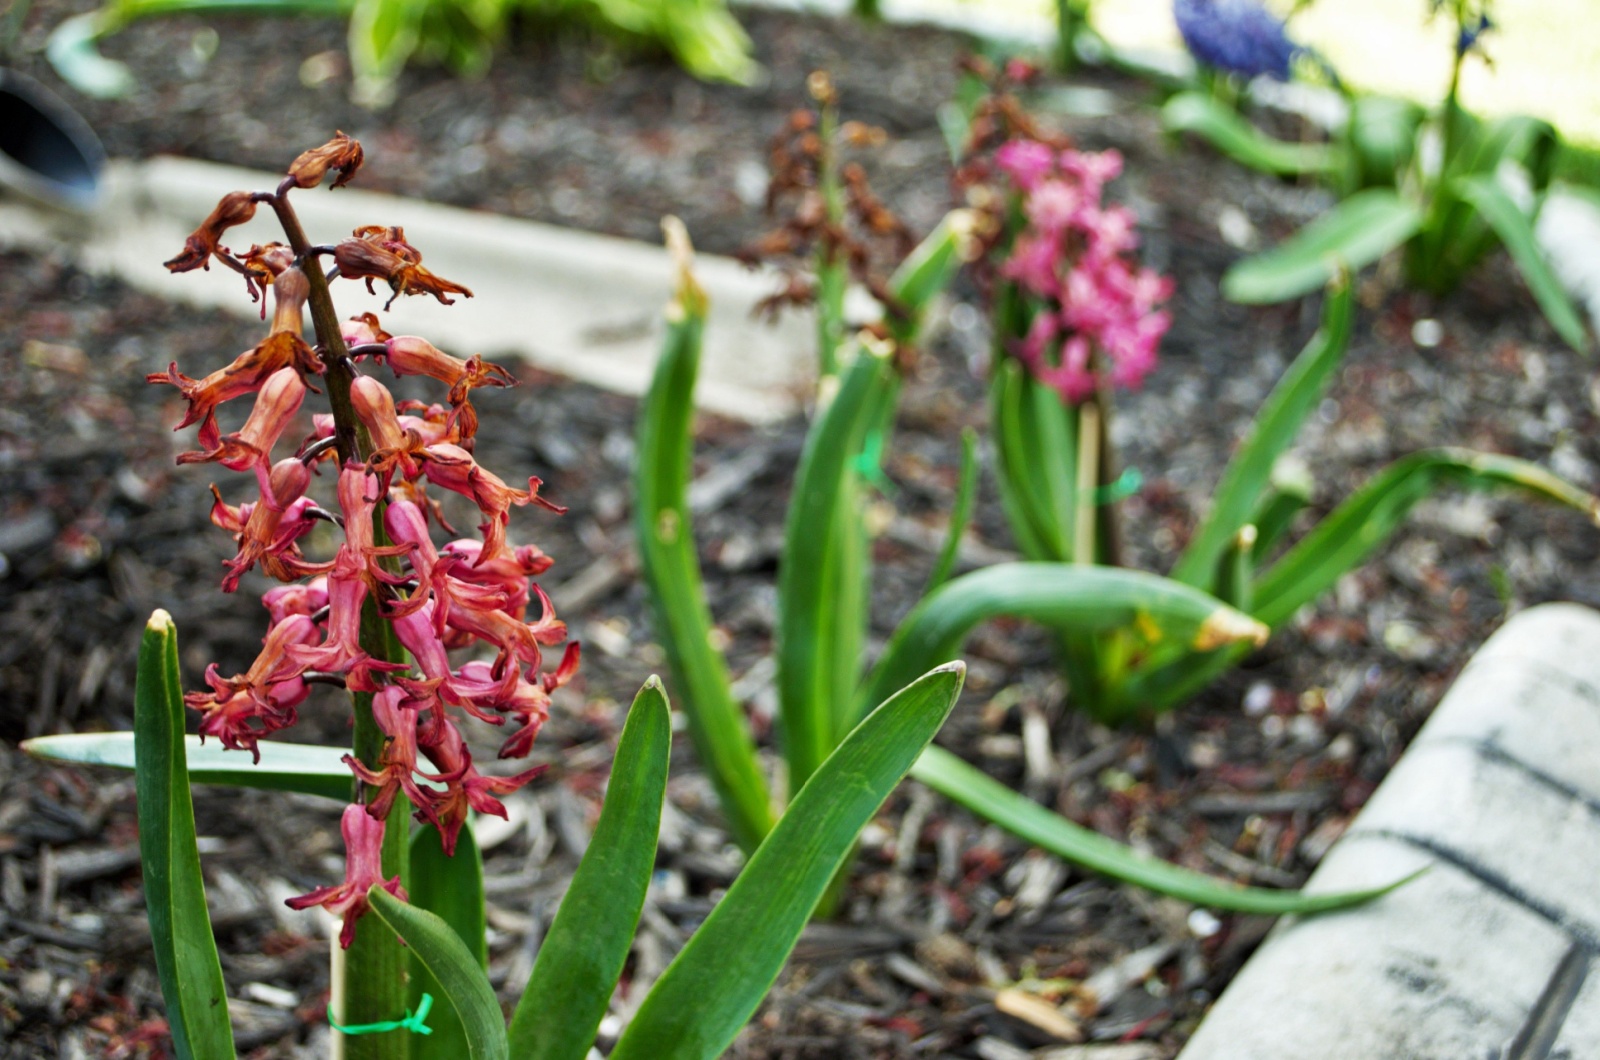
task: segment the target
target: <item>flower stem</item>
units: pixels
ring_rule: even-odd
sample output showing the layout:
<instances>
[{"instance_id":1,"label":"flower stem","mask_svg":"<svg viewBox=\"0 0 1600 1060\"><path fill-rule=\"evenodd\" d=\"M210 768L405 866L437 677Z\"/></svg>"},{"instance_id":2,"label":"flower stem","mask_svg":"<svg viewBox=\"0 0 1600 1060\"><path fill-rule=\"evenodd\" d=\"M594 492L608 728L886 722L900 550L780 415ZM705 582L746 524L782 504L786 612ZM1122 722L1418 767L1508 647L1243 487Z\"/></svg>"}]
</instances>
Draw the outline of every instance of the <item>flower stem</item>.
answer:
<instances>
[{"instance_id":1,"label":"flower stem","mask_svg":"<svg viewBox=\"0 0 1600 1060\"><path fill-rule=\"evenodd\" d=\"M324 366L324 377L335 428L335 436L340 464L365 460L373 451L369 433L355 414L350 397L355 370L344 343L327 278L315 259L316 253L287 197L292 179L268 199L310 285L308 303ZM404 1012L407 996L408 955L395 933L375 917L363 917L356 925L355 937L343 960L343 1010L335 1014L340 1024L355 1025L398 1020ZM386 878L398 875L406 883L410 804L403 795L397 797L386 824L382 850L382 872ZM386 737L373 718L370 693L353 694L353 754L368 768L379 770ZM393 662L406 662L405 652L379 612L377 602L369 595L362 608L360 645L371 657ZM405 1034L377 1034L343 1039L341 1055L349 1060L408 1060L410 1042ZM374 515L374 535L378 545L388 544L380 504ZM359 781L355 793L358 801L366 801Z\"/></svg>"}]
</instances>

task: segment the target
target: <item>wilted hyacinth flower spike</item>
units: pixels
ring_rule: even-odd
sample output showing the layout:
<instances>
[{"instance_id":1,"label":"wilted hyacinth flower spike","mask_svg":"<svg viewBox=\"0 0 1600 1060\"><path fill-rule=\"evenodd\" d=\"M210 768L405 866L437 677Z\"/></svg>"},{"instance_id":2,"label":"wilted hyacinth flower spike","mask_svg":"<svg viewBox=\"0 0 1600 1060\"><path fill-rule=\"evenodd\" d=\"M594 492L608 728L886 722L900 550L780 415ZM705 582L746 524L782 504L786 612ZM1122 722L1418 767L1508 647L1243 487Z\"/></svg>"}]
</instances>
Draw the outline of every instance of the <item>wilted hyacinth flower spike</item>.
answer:
<instances>
[{"instance_id":1,"label":"wilted hyacinth flower spike","mask_svg":"<svg viewBox=\"0 0 1600 1060\"><path fill-rule=\"evenodd\" d=\"M1173 0L1173 15L1185 45L1196 60L1210 67L1248 79L1263 75L1281 81L1289 80L1293 59L1307 51L1288 37L1284 22L1255 0Z\"/></svg>"},{"instance_id":2,"label":"wilted hyacinth flower spike","mask_svg":"<svg viewBox=\"0 0 1600 1060\"><path fill-rule=\"evenodd\" d=\"M174 272L208 267L212 259L244 275L253 298L272 288L276 307L268 337L220 370L194 380L172 366L149 381L174 385L188 404L182 426L198 424L201 449L181 455L179 463L211 463L255 477L257 499L234 506L217 494L211 519L239 543L221 584L230 593L252 569L284 583L262 596L270 618L261 653L246 672L225 678L213 664L204 675L209 690L188 693L186 703L201 713L200 735L259 756L258 741L294 723L314 680L372 696L370 715L358 714L357 755L345 756L363 794L342 819L348 862L346 881L289 901L297 909L319 904L344 920L341 942L349 946L372 883L401 894L381 868L386 819L398 799L438 829L446 852L452 852L469 811L506 816L501 797L537 776L539 768L500 778L479 773L458 723L468 718L510 729L499 756L525 756L547 715L551 692L574 676L580 654L574 642L553 670L545 671L542 650L567 638L547 596L528 580L548 569L551 560L534 546L513 546L507 539L511 508L533 504L562 512L540 496L537 477L516 488L478 464L472 452L478 421L469 399L472 388L512 385L510 373L477 357L457 359L416 336L390 336L371 312L338 324L327 279L384 280L394 297L426 293L447 304L470 290L428 272L399 227L365 226L334 246L310 244L287 200L291 190L318 186L331 169L343 185L362 164L361 146L344 134L298 157L275 192L230 193L167 265ZM395 376L427 376L448 387L444 404L397 403L382 382L359 371L359 362L382 365ZM221 244L229 229L250 221L260 205L270 205L289 239L237 255ZM481 512L480 539L458 538L429 487L461 494ZM332 412L312 416L313 431L293 456L272 458L310 393L326 393ZM299 545L319 520L336 524L344 534L331 558L308 559ZM255 402L240 430L225 435L216 418L219 406L246 396ZM330 511L310 497L315 469L327 463L334 494ZM371 631L373 614L388 623L403 651L398 659ZM475 647L486 657L453 665L449 652ZM318 326L315 348L302 337L304 309ZM457 538L439 548L431 538L430 520Z\"/></svg>"}]
</instances>

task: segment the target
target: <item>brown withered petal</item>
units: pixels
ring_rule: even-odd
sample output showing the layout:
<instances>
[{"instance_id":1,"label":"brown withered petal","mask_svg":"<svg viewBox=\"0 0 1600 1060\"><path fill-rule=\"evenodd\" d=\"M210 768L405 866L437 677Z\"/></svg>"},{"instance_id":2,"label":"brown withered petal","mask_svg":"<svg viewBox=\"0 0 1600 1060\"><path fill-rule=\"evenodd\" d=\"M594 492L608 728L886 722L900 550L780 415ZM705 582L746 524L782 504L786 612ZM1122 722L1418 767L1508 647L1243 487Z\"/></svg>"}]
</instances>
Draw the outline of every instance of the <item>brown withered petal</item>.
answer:
<instances>
[{"instance_id":1,"label":"brown withered petal","mask_svg":"<svg viewBox=\"0 0 1600 1060\"><path fill-rule=\"evenodd\" d=\"M436 275L419 265L411 265L402 271L400 290L406 294L431 294L440 302L447 305L455 304L448 294L460 294L469 298L473 297L472 291L463 285L445 279Z\"/></svg>"},{"instance_id":2,"label":"brown withered petal","mask_svg":"<svg viewBox=\"0 0 1600 1060\"><path fill-rule=\"evenodd\" d=\"M332 184L334 188L343 186L352 178L363 162L363 151L360 143L339 130L333 139L321 146L301 153L290 165L288 174L300 188L310 188L320 184L327 171L332 168L339 174Z\"/></svg>"},{"instance_id":3,"label":"brown withered petal","mask_svg":"<svg viewBox=\"0 0 1600 1060\"><path fill-rule=\"evenodd\" d=\"M229 228L246 223L254 217L256 206L250 192L238 191L224 196L206 220L186 239L183 252L163 264L171 272L191 271L197 268L208 268L210 256L217 252L222 235Z\"/></svg>"}]
</instances>

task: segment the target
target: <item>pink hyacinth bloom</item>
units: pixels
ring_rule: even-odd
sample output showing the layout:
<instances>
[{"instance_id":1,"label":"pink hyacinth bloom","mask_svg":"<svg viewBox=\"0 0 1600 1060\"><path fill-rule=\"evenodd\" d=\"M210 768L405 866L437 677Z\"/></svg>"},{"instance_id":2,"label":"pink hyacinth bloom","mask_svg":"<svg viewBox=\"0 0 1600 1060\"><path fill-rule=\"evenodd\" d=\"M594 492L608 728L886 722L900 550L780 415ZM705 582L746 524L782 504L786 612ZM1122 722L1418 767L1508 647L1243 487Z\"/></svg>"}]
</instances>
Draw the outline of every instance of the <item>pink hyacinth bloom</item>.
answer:
<instances>
[{"instance_id":1,"label":"pink hyacinth bloom","mask_svg":"<svg viewBox=\"0 0 1600 1060\"><path fill-rule=\"evenodd\" d=\"M1058 235L1064 232L1077 220L1085 205L1082 193L1064 181L1058 180L1046 180L1035 186L1025 200L1024 213L1031 224L1046 235Z\"/></svg>"},{"instance_id":2,"label":"pink hyacinth bloom","mask_svg":"<svg viewBox=\"0 0 1600 1060\"><path fill-rule=\"evenodd\" d=\"M1001 146L995 154L995 163L1021 190L1030 191L1054 170L1054 159L1051 149L1044 144L1030 140L1012 140Z\"/></svg>"},{"instance_id":3,"label":"pink hyacinth bloom","mask_svg":"<svg viewBox=\"0 0 1600 1060\"><path fill-rule=\"evenodd\" d=\"M214 663L207 668L204 679L212 691L188 693L183 697L187 706L203 713L199 729L200 737L214 736L230 750L249 750L259 762L258 740L295 722L295 709L309 693L300 675L305 668L292 658L295 647L315 642L319 632L310 616L294 615L276 624L266 634L261 651L246 673L223 679Z\"/></svg>"},{"instance_id":4,"label":"pink hyacinth bloom","mask_svg":"<svg viewBox=\"0 0 1600 1060\"><path fill-rule=\"evenodd\" d=\"M515 791L545 771L542 765L509 777L492 777L481 775L473 765L471 756L459 732L452 723L446 722L436 743L423 745L423 753L438 767L440 777L447 777L445 791L425 791L426 813L439 829L445 854L453 856L458 834L469 810L506 818L506 809L496 796L502 796Z\"/></svg>"},{"instance_id":5,"label":"pink hyacinth bloom","mask_svg":"<svg viewBox=\"0 0 1600 1060\"><path fill-rule=\"evenodd\" d=\"M339 938L340 946L347 949L353 941L356 923L369 908L368 890L376 884L401 900L408 900L398 875L386 880L382 876L382 844L386 823L371 817L361 805L346 806L341 821L341 830L346 847L347 863L345 880L340 884L318 888L305 895L287 899L285 904L299 911L319 905L344 921Z\"/></svg>"},{"instance_id":6,"label":"pink hyacinth bloom","mask_svg":"<svg viewBox=\"0 0 1600 1060\"><path fill-rule=\"evenodd\" d=\"M1058 159L1062 172L1076 178L1083 186L1087 196L1097 199L1101 196L1104 186L1122 173L1123 161L1120 152L1110 149L1102 152L1082 152L1074 150L1063 151Z\"/></svg>"},{"instance_id":7,"label":"pink hyacinth bloom","mask_svg":"<svg viewBox=\"0 0 1600 1060\"><path fill-rule=\"evenodd\" d=\"M1005 278L1013 280L1032 293L1044 297L1053 296L1060 283L1057 272L1061 257L1061 244L1058 236L1025 233L1017 238L1011 257L1001 266L1001 273Z\"/></svg>"}]
</instances>

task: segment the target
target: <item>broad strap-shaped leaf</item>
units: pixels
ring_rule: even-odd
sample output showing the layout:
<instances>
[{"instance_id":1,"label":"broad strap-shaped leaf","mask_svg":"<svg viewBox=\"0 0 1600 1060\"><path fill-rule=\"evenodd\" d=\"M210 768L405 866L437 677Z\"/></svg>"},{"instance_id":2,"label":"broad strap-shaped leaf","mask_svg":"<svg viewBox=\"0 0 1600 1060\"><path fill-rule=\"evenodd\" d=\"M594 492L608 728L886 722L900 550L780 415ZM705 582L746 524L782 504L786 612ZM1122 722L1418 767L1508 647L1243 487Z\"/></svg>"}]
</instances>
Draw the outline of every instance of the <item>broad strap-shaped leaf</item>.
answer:
<instances>
[{"instance_id":1,"label":"broad strap-shaped leaf","mask_svg":"<svg viewBox=\"0 0 1600 1060\"><path fill-rule=\"evenodd\" d=\"M1285 176L1333 173L1342 163L1340 152L1330 145L1285 142L1267 135L1249 123L1233 109L1204 92L1189 91L1174 95L1162 108L1163 126L1170 131L1196 134L1235 161L1258 171Z\"/></svg>"},{"instance_id":2,"label":"broad strap-shaped leaf","mask_svg":"<svg viewBox=\"0 0 1600 1060\"><path fill-rule=\"evenodd\" d=\"M636 696L619 740L601 815L585 854L541 946L529 983L517 1006L508 1037L516 1060L581 1060L587 1056L628 956L653 870L670 753L671 737L668 700L658 678L651 677Z\"/></svg>"},{"instance_id":3,"label":"broad strap-shaped leaf","mask_svg":"<svg viewBox=\"0 0 1600 1060\"><path fill-rule=\"evenodd\" d=\"M1384 887L1332 894L1307 895L1299 891L1280 891L1232 884L1138 853L1129 847L1076 824L1032 801L940 747L929 747L911 770L912 777L989 821L1071 864L1163 894L1212 908L1263 915L1307 914L1347 907L1375 898L1409 881L1410 876Z\"/></svg>"},{"instance_id":4,"label":"broad strap-shaped leaf","mask_svg":"<svg viewBox=\"0 0 1600 1060\"><path fill-rule=\"evenodd\" d=\"M1211 588L1215 583L1217 564L1241 527L1250 519L1269 484L1274 464L1282 453L1290 447L1309 413L1319 404L1342 360L1349 338L1353 313L1352 284L1342 279L1331 286L1323 310L1322 325L1261 405L1246 437L1227 466L1206 517L1171 572L1173 579L1198 587Z\"/></svg>"},{"instance_id":5,"label":"broad strap-shaped leaf","mask_svg":"<svg viewBox=\"0 0 1600 1060\"><path fill-rule=\"evenodd\" d=\"M721 1055L775 981L830 879L852 851L856 838L941 727L959 693L966 667L956 662L928 673L872 712L840 745L800 791L790 807L714 909L656 983L610 1057L614 1060L710 1060Z\"/></svg>"},{"instance_id":6,"label":"broad strap-shaped leaf","mask_svg":"<svg viewBox=\"0 0 1600 1060\"><path fill-rule=\"evenodd\" d=\"M1536 465L1517 458L1460 449L1428 449L1397 460L1372 478L1331 513L1255 582L1253 615L1273 628L1292 616L1297 609L1331 587L1340 575L1359 564L1398 528L1412 507L1440 486L1451 485L1469 489L1512 487L1579 510L1600 522L1600 500Z\"/></svg>"},{"instance_id":7,"label":"broad strap-shaped leaf","mask_svg":"<svg viewBox=\"0 0 1600 1060\"><path fill-rule=\"evenodd\" d=\"M1419 230L1423 215L1417 207L1390 188L1371 188L1354 194L1274 248L1235 264L1223 277L1222 292L1229 300L1249 304L1275 303L1303 295L1329 283L1343 267L1353 274L1407 241Z\"/></svg>"},{"instance_id":8,"label":"broad strap-shaped leaf","mask_svg":"<svg viewBox=\"0 0 1600 1060\"><path fill-rule=\"evenodd\" d=\"M963 428L961 457L956 495L950 511L946 537L929 576L923 595L935 590L947 581L957 561L960 547L970 521L976 496L979 467L977 434L971 427Z\"/></svg>"},{"instance_id":9,"label":"broad strap-shaped leaf","mask_svg":"<svg viewBox=\"0 0 1600 1060\"><path fill-rule=\"evenodd\" d=\"M215 784L268 790L289 791L326 797L348 804L352 783L350 770L341 760L350 751L341 748L261 740L258 745L262 760L256 765L248 753L227 750L214 740L203 744L199 736L187 735L182 740L190 783ZM72 734L38 738L22 742L21 748L37 758L127 770L134 770L136 734L130 732Z\"/></svg>"},{"instance_id":10,"label":"broad strap-shaped leaf","mask_svg":"<svg viewBox=\"0 0 1600 1060\"><path fill-rule=\"evenodd\" d=\"M1584 325L1574 305L1552 270L1537 242L1531 221L1492 176L1478 175L1461 179L1457 184L1457 192L1463 200L1471 204L1493 229L1507 249L1545 316L1565 342L1575 350L1586 353L1589 345Z\"/></svg>"},{"instance_id":11,"label":"broad strap-shaped leaf","mask_svg":"<svg viewBox=\"0 0 1600 1060\"><path fill-rule=\"evenodd\" d=\"M234 1055L226 992L206 904L189 783L185 767L183 734L185 719L175 626L165 610L153 612L141 641L135 689L136 796L143 881L152 943L175 1050L180 1060L206 1060Z\"/></svg>"},{"instance_id":12,"label":"broad strap-shaped leaf","mask_svg":"<svg viewBox=\"0 0 1600 1060\"><path fill-rule=\"evenodd\" d=\"M692 273L692 251L681 222L671 217L663 225L679 268L678 288L667 309L667 333L651 385L639 413L634 521L635 535L658 637L664 647L695 750L714 786L736 841L747 851L753 850L772 826L770 797L743 714L732 696L725 662L711 643L712 626L690 519L688 488L692 462L693 393L698 373L707 301Z\"/></svg>"},{"instance_id":13,"label":"broad strap-shaped leaf","mask_svg":"<svg viewBox=\"0 0 1600 1060\"><path fill-rule=\"evenodd\" d=\"M454 856L445 854L437 827L426 823L414 831L410 839L408 892L411 905L435 914L451 928L477 962L480 970L487 970L486 920L482 857L470 821L458 831ZM453 1006L442 1003L431 1010L429 1035L413 1035L410 1044L410 1060L457 1060L468 1053L465 1028ZM424 994L442 1000L443 989L423 962L413 954L408 989L409 1007L416 1012Z\"/></svg>"},{"instance_id":14,"label":"broad strap-shaped leaf","mask_svg":"<svg viewBox=\"0 0 1600 1060\"><path fill-rule=\"evenodd\" d=\"M925 598L899 626L869 678L863 693L867 700L904 681L904 675L927 665L928 660L956 656L968 634L983 621L1002 616L1027 618L1061 633L1083 635L1133 628L1155 648L1167 647L1171 653L1211 650L1240 640L1261 644L1269 632L1261 623L1190 586L1138 570L1102 566L1049 563L1011 563L997 565L961 576Z\"/></svg>"},{"instance_id":15,"label":"broad strap-shaped leaf","mask_svg":"<svg viewBox=\"0 0 1600 1060\"><path fill-rule=\"evenodd\" d=\"M435 1003L454 1007L464 1031L466 1050L462 1060L509 1060L505 1025L494 991L477 958L451 926L438 916L398 899L376 883L367 891L372 912L408 946L412 954L438 983L443 995Z\"/></svg>"},{"instance_id":16,"label":"broad strap-shaped leaf","mask_svg":"<svg viewBox=\"0 0 1600 1060\"><path fill-rule=\"evenodd\" d=\"M867 341L855 343L855 357L845 366L837 389L808 431L789 504L778 583L777 686L791 786L799 788L833 750L839 734L834 721L840 708L833 703L839 683L834 667L859 665L857 658L836 658L841 635L860 621L859 606L842 606L836 598L845 565L854 563L850 540L836 531L839 520L860 515L847 509L854 490L855 461L863 448L863 437L883 406L884 395L896 385L888 345Z\"/></svg>"}]
</instances>

